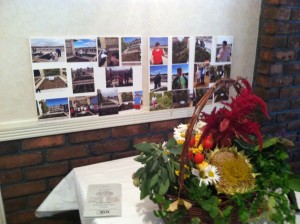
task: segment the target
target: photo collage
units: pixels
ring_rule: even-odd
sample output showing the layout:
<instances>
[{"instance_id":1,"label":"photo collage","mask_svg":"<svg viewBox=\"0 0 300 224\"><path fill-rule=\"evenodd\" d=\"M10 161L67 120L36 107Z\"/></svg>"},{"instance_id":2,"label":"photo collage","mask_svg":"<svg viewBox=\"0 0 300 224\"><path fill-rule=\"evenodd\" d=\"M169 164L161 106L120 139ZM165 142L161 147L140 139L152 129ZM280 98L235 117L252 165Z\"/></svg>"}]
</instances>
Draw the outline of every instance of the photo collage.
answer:
<instances>
[{"instance_id":1,"label":"photo collage","mask_svg":"<svg viewBox=\"0 0 300 224\"><path fill-rule=\"evenodd\" d=\"M74 38L30 38L30 44L34 87L38 117L40 121L45 120L75 118L91 116L102 116L123 113L130 113L145 110L153 111L194 106L217 80L226 77L230 77L232 58L233 36L220 36L170 37L165 36L161 37L150 37L148 43L148 54L149 67L148 71L149 77L149 93L145 97L149 98L149 104L143 108L143 89L142 58L141 37L96 37ZM220 102L229 99L229 92L220 88L210 99L208 103Z\"/></svg>"},{"instance_id":2,"label":"photo collage","mask_svg":"<svg viewBox=\"0 0 300 224\"><path fill-rule=\"evenodd\" d=\"M150 111L194 106L203 96L206 92L218 79L230 77L231 69L231 55L233 43L233 36L197 36L193 39L190 37L150 37L148 54L149 62L150 86L149 103ZM209 100L208 104L228 100L229 96L229 92L220 88ZM190 57L193 53L194 58Z\"/></svg>"},{"instance_id":3,"label":"photo collage","mask_svg":"<svg viewBox=\"0 0 300 224\"><path fill-rule=\"evenodd\" d=\"M92 38L76 38L71 39L61 38L31 38L30 42L34 87L38 118L40 120L47 120L109 115L121 113L125 111L136 111L142 109L142 79L141 56L141 37L96 37Z\"/></svg>"}]
</instances>

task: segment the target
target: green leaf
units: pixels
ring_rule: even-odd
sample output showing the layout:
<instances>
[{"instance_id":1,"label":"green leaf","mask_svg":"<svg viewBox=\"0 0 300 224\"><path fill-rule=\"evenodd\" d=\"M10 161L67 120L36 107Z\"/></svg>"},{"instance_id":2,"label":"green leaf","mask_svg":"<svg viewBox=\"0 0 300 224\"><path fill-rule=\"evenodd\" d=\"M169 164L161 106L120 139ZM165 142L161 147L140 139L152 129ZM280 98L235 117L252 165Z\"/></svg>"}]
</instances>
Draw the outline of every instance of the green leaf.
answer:
<instances>
[{"instance_id":1,"label":"green leaf","mask_svg":"<svg viewBox=\"0 0 300 224\"><path fill-rule=\"evenodd\" d=\"M158 166L158 160L156 159L154 159L150 169L149 172L152 173Z\"/></svg>"},{"instance_id":2,"label":"green leaf","mask_svg":"<svg viewBox=\"0 0 300 224\"><path fill-rule=\"evenodd\" d=\"M159 190L159 194L162 195L166 194L170 185L169 179L165 179L164 181L162 180L160 184Z\"/></svg>"},{"instance_id":3,"label":"green leaf","mask_svg":"<svg viewBox=\"0 0 300 224\"><path fill-rule=\"evenodd\" d=\"M289 177L289 188L294 191L300 192L300 175L291 174Z\"/></svg>"},{"instance_id":4,"label":"green leaf","mask_svg":"<svg viewBox=\"0 0 300 224\"><path fill-rule=\"evenodd\" d=\"M141 175L144 171L144 167L139 168L136 172L135 171L134 177L136 177L140 178Z\"/></svg>"},{"instance_id":5,"label":"green leaf","mask_svg":"<svg viewBox=\"0 0 300 224\"><path fill-rule=\"evenodd\" d=\"M141 143L133 145L137 150L145 153L146 154L151 154L155 149L153 147L152 143L142 142L144 143Z\"/></svg>"},{"instance_id":6,"label":"green leaf","mask_svg":"<svg viewBox=\"0 0 300 224\"><path fill-rule=\"evenodd\" d=\"M174 138L170 138L167 143L166 146L168 149L174 147L177 143L175 139Z\"/></svg>"},{"instance_id":7,"label":"green leaf","mask_svg":"<svg viewBox=\"0 0 300 224\"><path fill-rule=\"evenodd\" d=\"M233 206L229 206L223 211L223 215L226 217L230 215L233 208Z\"/></svg>"},{"instance_id":8,"label":"green leaf","mask_svg":"<svg viewBox=\"0 0 300 224\"><path fill-rule=\"evenodd\" d=\"M156 185L158 182L159 178L158 174L156 174L153 176L152 177L150 181L150 189L152 189L154 185Z\"/></svg>"},{"instance_id":9,"label":"green leaf","mask_svg":"<svg viewBox=\"0 0 300 224\"><path fill-rule=\"evenodd\" d=\"M182 147L181 149L176 147L177 148L170 148L169 151L170 153L176 155L180 155L182 151Z\"/></svg>"}]
</instances>

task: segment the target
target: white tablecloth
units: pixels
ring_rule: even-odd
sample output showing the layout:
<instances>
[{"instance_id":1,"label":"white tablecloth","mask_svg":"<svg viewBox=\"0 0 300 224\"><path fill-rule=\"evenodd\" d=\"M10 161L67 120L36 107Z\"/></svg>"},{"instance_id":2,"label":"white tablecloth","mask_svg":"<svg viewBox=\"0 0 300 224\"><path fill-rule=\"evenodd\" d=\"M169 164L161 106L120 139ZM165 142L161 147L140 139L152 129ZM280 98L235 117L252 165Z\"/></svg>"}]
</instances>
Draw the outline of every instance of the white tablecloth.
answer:
<instances>
[{"instance_id":1,"label":"white tablecloth","mask_svg":"<svg viewBox=\"0 0 300 224\"><path fill-rule=\"evenodd\" d=\"M139 197L140 193L139 189L133 186L132 181L132 174L142 165L132 159L135 157L130 157L123 159L115 160L77 168L73 169L55 188L39 207L36 211L36 217L47 217L64 211L79 210L81 220L82 224L114 224L118 223L127 224L145 224L150 223L155 224L164 223L159 219L153 215L153 210L158 208L148 199L141 201ZM122 186L122 217L83 218L83 209L84 201L87 195L87 189L89 184L110 184L113 183L120 183ZM296 192L298 206L300 204L300 193ZM300 215L298 214L296 218L296 224L300 224Z\"/></svg>"},{"instance_id":2,"label":"white tablecloth","mask_svg":"<svg viewBox=\"0 0 300 224\"><path fill-rule=\"evenodd\" d=\"M111 224L120 223L124 224L155 223L162 223L162 221L153 215L153 210L158 207L148 199L141 201L139 189L133 186L132 179L132 175L141 165L133 160L133 157L123 159L115 160L77 168L73 169L54 189L36 211L36 217L43 217L50 216L60 212L79 209L80 216L82 224ZM87 189L89 184L107 184L109 183L120 183L122 187L122 217L116 217L86 218L83 217L83 203L87 195Z\"/></svg>"}]
</instances>

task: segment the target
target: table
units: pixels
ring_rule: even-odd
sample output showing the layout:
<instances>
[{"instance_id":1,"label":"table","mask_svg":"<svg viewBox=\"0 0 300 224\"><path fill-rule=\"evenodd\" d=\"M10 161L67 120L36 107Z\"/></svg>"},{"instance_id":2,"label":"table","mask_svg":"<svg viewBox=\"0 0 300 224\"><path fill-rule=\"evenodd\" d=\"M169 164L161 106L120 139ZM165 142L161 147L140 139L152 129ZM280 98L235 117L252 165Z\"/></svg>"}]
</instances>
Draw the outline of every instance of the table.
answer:
<instances>
[{"instance_id":1,"label":"table","mask_svg":"<svg viewBox=\"0 0 300 224\"><path fill-rule=\"evenodd\" d=\"M153 210L158 208L156 204L147 199L141 201L139 197L140 193L139 189L133 186L132 179L132 174L142 165L134 160L135 156L122 159L116 160L75 168L58 184L43 202L36 211L36 217L46 217L66 211L75 210L79 210L80 218L82 224L116 224L114 223L130 224L134 223L141 224L162 224L163 222L153 215ZM121 183L122 189L122 217L83 218L83 203L87 195L87 189L89 184L106 184L110 183ZM300 206L300 193L296 191L297 202ZM300 214L297 214L296 219L296 223L300 223Z\"/></svg>"},{"instance_id":2,"label":"table","mask_svg":"<svg viewBox=\"0 0 300 224\"><path fill-rule=\"evenodd\" d=\"M141 165L141 164L132 160L136 157L127 157L129 158L115 160L77 168L75 168L57 185L36 211L36 217L47 217L61 212L73 210L79 210L81 221L82 224L110 224L121 223L125 224L140 223L151 223L162 224L163 222L153 215L153 210L158 208L156 205L148 199L140 201L140 193L139 189L133 186L132 179L132 175ZM89 184L107 184L109 183L121 183L122 189L122 217L83 218L83 203L87 195L87 189Z\"/></svg>"}]
</instances>

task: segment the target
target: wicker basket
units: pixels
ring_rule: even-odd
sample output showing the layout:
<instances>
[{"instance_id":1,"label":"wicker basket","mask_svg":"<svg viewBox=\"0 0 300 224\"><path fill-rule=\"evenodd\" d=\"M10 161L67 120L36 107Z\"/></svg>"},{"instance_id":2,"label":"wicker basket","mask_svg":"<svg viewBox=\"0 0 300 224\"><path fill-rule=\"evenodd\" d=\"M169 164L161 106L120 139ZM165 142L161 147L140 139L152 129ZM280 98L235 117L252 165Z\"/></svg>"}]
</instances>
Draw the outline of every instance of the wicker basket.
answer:
<instances>
[{"instance_id":1,"label":"wicker basket","mask_svg":"<svg viewBox=\"0 0 300 224\"><path fill-rule=\"evenodd\" d=\"M167 195L169 199L173 197L175 201L178 197L178 195L183 199L190 202L193 206L188 210L187 215L183 220L183 223L190 223L190 220L195 217L199 217L201 219L201 223L212 224L215 222L213 220L208 213L200 207L195 205L196 204L188 200L185 195L186 190L184 184L184 167L187 162L187 156L189 147L189 143L192 136L193 129L196 123L198 122L200 114L202 111L208 100L212 95L216 91L220 89L228 89L233 86L237 94L241 92L244 87L240 83L243 78L238 78L235 80L227 78L219 80L211 87L197 104L195 108L194 112L190 120L188 128L185 135L185 140L180 158L179 186L179 194L174 196ZM238 212L238 207L234 205L226 198L222 198L222 203L220 204L220 208L224 208L229 205L233 205L234 208L231 213L231 224L237 224L241 223L239 219ZM169 222L166 220L163 221L167 224Z\"/></svg>"}]
</instances>

